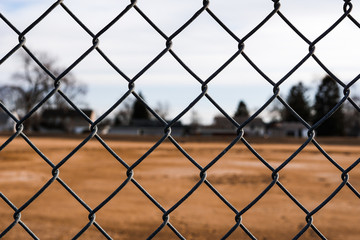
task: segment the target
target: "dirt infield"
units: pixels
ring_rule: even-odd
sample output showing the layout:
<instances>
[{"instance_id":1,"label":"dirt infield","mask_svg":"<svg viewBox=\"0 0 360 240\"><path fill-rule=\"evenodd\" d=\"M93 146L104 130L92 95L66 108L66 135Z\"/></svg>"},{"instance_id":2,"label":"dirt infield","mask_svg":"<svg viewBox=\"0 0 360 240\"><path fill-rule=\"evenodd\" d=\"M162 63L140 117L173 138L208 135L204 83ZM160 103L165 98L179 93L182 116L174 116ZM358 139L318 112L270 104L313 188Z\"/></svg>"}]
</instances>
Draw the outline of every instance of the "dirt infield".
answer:
<instances>
[{"instance_id":1,"label":"dirt infield","mask_svg":"<svg viewBox=\"0 0 360 240\"><path fill-rule=\"evenodd\" d=\"M96 207L126 179L126 169L106 151L98 141L93 139L82 148L61 167L59 177L92 208ZM199 170L167 140L147 157L134 171L134 177L165 209L169 209L200 180ZM207 179L236 209L241 210L262 192L272 182L271 171L252 154L240 141L211 168L207 172ZM65 190L58 182L54 182L46 191L21 213L21 220L41 239L70 239L88 223L88 211ZM280 172L280 181L303 206L310 211L314 209L342 183L341 172L323 156L313 144L309 145ZM131 182L96 214L96 221L115 239L146 239L162 222L162 212ZM17 138L0 153L0 191L19 208L51 178L51 167L21 138ZM220 239L235 223L235 214L204 184L170 215L170 221L186 239ZM242 222L258 239L291 239L306 225L305 214L276 184L260 201L243 215ZM360 239L360 199L345 186L340 193L314 216L314 225L329 239ZM269 140L250 142L254 149L275 168L288 158L301 145L301 141L284 141L280 143L273 143ZM203 167L220 154L231 141L209 141L197 142L189 140L182 140L181 145L191 157ZM55 165L82 141L78 139L31 137L33 142ZM131 141L111 139L106 142L128 165L133 164L153 145L154 141ZM355 139L352 144L344 145L332 144L328 141L319 141L326 152L345 169L359 158L359 140ZM14 212L4 201L0 200L0 232L12 223ZM3 239L30 239L22 227L17 225ZM360 166L356 166L350 173L350 182L359 192L360 188ZM79 239L105 239L93 226ZM178 239L169 228L165 227L154 239ZM237 229L229 239L249 239L241 229ZM319 239L310 228L301 239ZM6 137L0 137L0 145L5 141Z\"/></svg>"}]
</instances>

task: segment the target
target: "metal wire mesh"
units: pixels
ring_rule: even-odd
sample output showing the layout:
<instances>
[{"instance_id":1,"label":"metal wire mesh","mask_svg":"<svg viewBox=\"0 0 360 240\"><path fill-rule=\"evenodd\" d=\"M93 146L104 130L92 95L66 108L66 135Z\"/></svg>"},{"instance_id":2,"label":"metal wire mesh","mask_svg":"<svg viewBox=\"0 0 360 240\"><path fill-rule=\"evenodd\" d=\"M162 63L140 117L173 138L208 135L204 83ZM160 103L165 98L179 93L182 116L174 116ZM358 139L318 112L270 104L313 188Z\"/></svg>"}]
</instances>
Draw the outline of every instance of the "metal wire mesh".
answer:
<instances>
[{"instance_id":1,"label":"metal wire mesh","mask_svg":"<svg viewBox=\"0 0 360 240\"><path fill-rule=\"evenodd\" d=\"M209 0L199 1L199 8L183 25L170 35L165 34L139 7L136 0L132 0L125 8L120 10L117 16L98 32L94 33L67 6L65 0L59 0L54 3L23 31L19 31L16 26L1 13L0 18L18 37L18 43L7 53L1 57L0 64L2 64L21 48L54 80L54 88L35 107L22 118L16 116L0 101L0 107L14 121L16 132L0 146L0 151L7 147L15 138L23 138L27 143L52 169L51 176L38 192L30 198L21 206L15 206L7 196L0 192L0 197L13 211L14 221L0 233L0 238L5 237L17 224L25 229L29 236L34 239L39 239L21 218L21 213L27 208L56 181L77 200L88 213L88 222L73 238L77 239L93 225L106 239L113 239L95 219L96 213L112 200L126 185L131 184L137 187L162 214L162 223L147 239L152 239L164 228L169 227L179 239L186 239L170 221L171 214L180 206L201 186L206 186L232 211L235 218L233 227L221 238L227 239L236 229L240 228L252 239L257 239L247 228L242 221L242 216L273 188L277 187L307 216L304 225L294 238L298 240L310 227L322 239L327 239L316 227L313 220L318 211L326 205L344 188L349 188L357 198L360 198L358 190L353 187L348 179L352 170L360 163L360 158L345 169L338 164L320 145L315 138L316 129L347 101L360 113L360 108L350 96L350 89L359 80L360 74L347 84L330 71L326 66L315 54L316 45L320 42L344 20L349 20L359 29L360 24L351 14L353 7L351 0L344 0L343 7L343 12L334 23L314 40L309 39L293 25L291 21L281 12L281 4L279 0L273 0L273 9L266 17L244 36L238 36L220 20L211 9ZM24 126L29 118L55 94L58 94L91 125L89 135L57 164L43 154L25 133ZM60 84L62 80L72 69L86 58L92 52L96 52L120 75L128 82L128 91L122 96L102 115L93 121L75 104L62 91ZM126 170L127 177L117 189L95 208L91 208L61 177L60 170L80 149L92 139L96 139ZM126 100L131 95L142 102L150 113L163 125L164 135L134 163L130 165L117 154L98 133L98 125ZM62 8L92 39L92 45L77 59L60 74L56 76L48 70L26 45L26 36L56 8ZM158 202L136 179L134 175L138 166L156 149L166 140L169 140L178 150L184 156L197 168L200 175L196 184L182 197L174 205L167 209ZM223 151L205 166L201 166L193 157L188 154L172 135L172 127L202 99L206 99L226 117L237 129L237 135ZM164 120L139 94L135 86L137 80L166 54L170 54L193 78L201 87L201 93L185 108L169 122ZM132 78L127 76L101 49L100 40L103 34L111 28L125 16L133 8L163 39L165 46L163 50ZM241 123L235 121L208 93L209 83L236 58L244 58L273 88L273 95L252 115L245 121ZM266 188L243 209L237 209L217 190L207 178L207 172L236 144L244 144L265 167L269 169L272 177ZM296 116L297 120L308 130L308 137L296 151L276 168L260 155L246 139L244 135L244 128L269 106L277 98L286 109ZM202 14L207 14L217 22L233 40L238 43L238 50L212 74L206 79L200 78L177 54L172 48L172 43L176 42L176 38ZM343 91L343 95L337 105L317 122L311 125L296 113L279 94L281 86L293 73L309 59L315 60L322 69L336 81ZM308 53L284 76L279 81L275 81L266 75L246 53L245 46L247 41L268 21L276 15L280 17L293 32L308 45ZM314 144L327 160L338 169L342 182L325 200L312 209L308 209L290 193L280 180L280 172L310 143Z\"/></svg>"}]
</instances>

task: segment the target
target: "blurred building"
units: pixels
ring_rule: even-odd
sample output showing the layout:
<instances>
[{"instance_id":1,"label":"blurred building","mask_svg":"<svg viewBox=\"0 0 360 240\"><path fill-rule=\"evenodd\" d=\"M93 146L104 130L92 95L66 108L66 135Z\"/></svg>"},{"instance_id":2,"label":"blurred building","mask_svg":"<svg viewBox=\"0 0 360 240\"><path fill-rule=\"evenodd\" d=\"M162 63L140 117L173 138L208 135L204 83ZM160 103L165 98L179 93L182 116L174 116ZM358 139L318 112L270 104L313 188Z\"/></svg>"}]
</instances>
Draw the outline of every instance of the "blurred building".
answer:
<instances>
[{"instance_id":1,"label":"blurred building","mask_svg":"<svg viewBox=\"0 0 360 240\"><path fill-rule=\"evenodd\" d=\"M108 134L113 135L150 135L148 136L164 135L164 130L166 126L162 123L157 120L139 119L134 119L130 125L116 125L111 127L108 133ZM186 134L186 126L182 125L183 124L179 121L175 123L174 123L171 128L171 135L174 136L182 136Z\"/></svg>"},{"instance_id":2,"label":"blurred building","mask_svg":"<svg viewBox=\"0 0 360 240\"><path fill-rule=\"evenodd\" d=\"M307 136L308 130L302 123L298 122L276 122L278 123L274 123L269 126L267 132L268 136L273 137L295 137L306 138Z\"/></svg>"},{"instance_id":3,"label":"blurred building","mask_svg":"<svg viewBox=\"0 0 360 240\"><path fill-rule=\"evenodd\" d=\"M47 109L42 112L40 119L39 128L41 132L52 132L57 133L55 132L76 133L83 133L89 131L90 124L81 114L73 109ZM93 110L89 109L82 109L82 111L91 121L95 121L95 114Z\"/></svg>"},{"instance_id":4,"label":"blurred building","mask_svg":"<svg viewBox=\"0 0 360 240\"><path fill-rule=\"evenodd\" d=\"M199 127L197 131L198 135L231 135L236 134L237 129L235 125L229 120L224 116L216 116L213 121L213 123L209 126ZM244 128L244 132L245 136L254 136L261 137L265 136L266 130L266 125L260 117L256 117L251 121L247 124L246 124ZM235 117L234 120L240 125L246 121L249 117Z\"/></svg>"}]
</instances>

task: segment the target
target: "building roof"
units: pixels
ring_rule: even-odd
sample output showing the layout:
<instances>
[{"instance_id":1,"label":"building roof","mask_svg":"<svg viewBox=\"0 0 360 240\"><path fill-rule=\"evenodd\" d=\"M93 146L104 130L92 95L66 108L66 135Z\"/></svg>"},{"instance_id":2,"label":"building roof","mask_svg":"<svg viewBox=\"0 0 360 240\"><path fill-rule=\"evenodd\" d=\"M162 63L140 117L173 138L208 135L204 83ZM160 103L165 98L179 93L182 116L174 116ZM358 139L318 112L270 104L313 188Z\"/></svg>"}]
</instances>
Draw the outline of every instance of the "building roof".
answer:
<instances>
[{"instance_id":1,"label":"building roof","mask_svg":"<svg viewBox=\"0 0 360 240\"><path fill-rule=\"evenodd\" d=\"M73 109L45 109L42 114L42 118L63 117L78 118L82 118L81 114L75 110ZM81 109L82 112L91 119L93 114L94 114L94 111L90 109Z\"/></svg>"},{"instance_id":2,"label":"building roof","mask_svg":"<svg viewBox=\"0 0 360 240\"><path fill-rule=\"evenodd\" d=\"M231 128L236 127L224 116L217 116L214 118L214 122L212 126L212 127L219 128ZM256 117L250 122L249 122L247 126L258 127L263 127L266 125L260 117ZM241 124L247 120L249 118L247 117L235 117L234 119L237 123Z\"/></svg>"}]
</instances>

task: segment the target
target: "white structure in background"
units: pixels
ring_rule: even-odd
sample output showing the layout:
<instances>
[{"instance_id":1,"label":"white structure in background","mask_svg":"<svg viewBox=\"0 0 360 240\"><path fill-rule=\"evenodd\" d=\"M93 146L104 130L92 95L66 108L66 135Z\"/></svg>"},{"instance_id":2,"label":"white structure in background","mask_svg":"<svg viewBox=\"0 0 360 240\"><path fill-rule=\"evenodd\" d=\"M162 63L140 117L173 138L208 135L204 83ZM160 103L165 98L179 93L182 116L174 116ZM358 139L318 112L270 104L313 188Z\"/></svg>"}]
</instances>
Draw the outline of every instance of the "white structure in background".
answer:
<instances>
[{"instance_id":1,"label":"white structure in background","mask_svg":"<svg viewBox=\"0 0 360 240\"><path fill-rule=\"evenodd\" d=\"M307 136L308 130L304 125L299 122L280 122L275 124L268 129L268 135L271 137L287 137L306 138Z\"/></svg>"},{"instance_id":2,"label":"white structure in background","mask_svg":"<svg viewBox=\"0 0 360 240\"><path fill-rule=\"evenodd\" d=\"M236 128L226 117L222 116L216 116L214 119L213 124L209 126L205 127L200 127L197 131L198 134L203 135L231 135L236 134ZM244 127L244 134L247 136L253 136L262 137L265 135L266 131L266 125L260 117L256 117ZM234 119L237 123L241 124L247 120L249 118L245 117L235 117Z\"/></svg>"}]
</instances>

